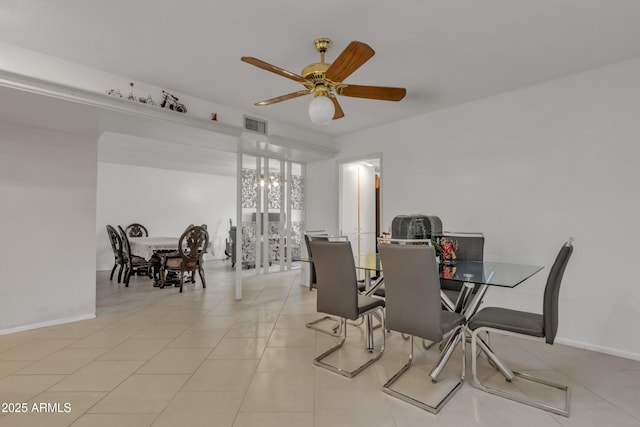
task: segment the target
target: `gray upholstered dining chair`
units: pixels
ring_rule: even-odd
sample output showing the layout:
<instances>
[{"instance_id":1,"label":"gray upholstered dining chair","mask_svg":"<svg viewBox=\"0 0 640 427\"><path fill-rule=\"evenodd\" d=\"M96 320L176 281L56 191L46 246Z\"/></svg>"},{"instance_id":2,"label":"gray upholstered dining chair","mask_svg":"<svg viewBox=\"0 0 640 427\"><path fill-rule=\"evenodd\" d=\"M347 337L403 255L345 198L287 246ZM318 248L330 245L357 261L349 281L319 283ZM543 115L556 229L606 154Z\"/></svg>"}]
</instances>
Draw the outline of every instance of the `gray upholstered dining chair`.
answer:
<instances>
[{"instance_id":1,"label":"gray upholstered dining chair","mask_svg":"<svg viewBox=\"0 0 640 427\"><path fill-rule=\"evenodd\" d=\"M321 233L309 234L305 233L304 238L308 256L311 259L310 264L309 291L310 290L316 289L317 279L315 267L313 260L313 256L312 251L310 245L310 241L313 240L329 241L329 235L326 233Z\"/></svg>"},{"instance_id":2,"label":"gray upholstered dining chair","mask_svg":"<svg viewBox=\"0 0 640 427\"><path fill-rule=\"evenodd\" d=\"M393 384L410 369L413 359L413 336L439 343L448 334L450 339L460 335L449 333L464 327L465 316L442 308L438 267L436 261L434 247L427 245L414 245L392 244L381 242L378 247L385 277L387 329L410 335L410 345L409 358L403 367L382 386L384 392L433 413L438 413L463 385L465 374L465 339L457 339L462 347L462 371L460 379L439 402L432 404L417 399L392 388ZM427 379L435 383L440 373L436 364Z\"/></svg>"},{"instance_id":3,"label":"gray upholstered dining chair","mask_svg":"<svg viewBox=\"0 0 640 427\"><path fill-rule=\"evenodd\" d=\"M349 378L353 377L379 359L383 355L385 344L385 333L384 300L359 294L353 254L350 242L346 241L311 241L310 244L316 269L317 279L317 311L339 317L341 337L339 343L314 359L314 364ZM326 363L324 359L341 348L347 340L347 327L346 320L354 320L375 312L379 312L382 325L382 343L378 351L373 351L373 358L366 349L367 360L355 369L349 370ZM373 329L369 328L369 333L373 335Z\"/></svg>"},{"instance_id":4,"label":"gray upholstered dining chair","mask_svg":"<svg viewBox=\"0 0 640 427\"><path fill-rule=\"evenodd\" d=\"M484 237L482 233L457 233L445 232L442 237L449 237L457 241L456 259L462 260L479 261L483 261L484 247ZM443 303L448 310L453 311L458 304L458 299L461 293L463 283L459 281L449 279L441 278L440 281L442 292Z\"/></svg>"},{"instance_id":5,"label":"gray upholstered dining chair","mask_svg":"<svg viewBox=\"0 0 640 427\"><path fill-rule=\"evenodd\" d=\"M308 256L310 259L310 266L309 289L310 291L317 288L317 277L315 265L313 258L313 253L310 244L311 241L348 241L347 236L336 236L331 238L327 233L320 233L308 234L304 233L304 238ZM339 320L331 316L326 315L307 323L306 322L306 327L334 336L340 336L341 332L340 328L342 324ZM333 323L329 331L319 326L329 320Z\"/></svg>"},{"instance_id":6,"label":"gray upholstered dining chair","mask_svg":"<svg viewBox=\"0 0 640 427\"><path fill-rule=\"evenodd\" d=\"M548 276L544 292L542 314L519 311L506 308L492 307L483 308L470 319L467 326L472 332L472 368L474 383L481 389L490 393L538 408L569 417L570 391L568 386L533 376L528 374L511 371L495 358L489 358L495 366L500 365L500 370L507 376L507 381L512 382L516 379L536 382L559 390L563 393L564 403L563 407L559 407L530 398L523 394L517 394L485 385L478 379L477 354L477 346L492 352L486 343L479 334L486 332L545 341L548 345L554 343L558 326L558 308L559 290L566 266L573 251L572 239L561 247Z\"/></svg>"}]
</instances>

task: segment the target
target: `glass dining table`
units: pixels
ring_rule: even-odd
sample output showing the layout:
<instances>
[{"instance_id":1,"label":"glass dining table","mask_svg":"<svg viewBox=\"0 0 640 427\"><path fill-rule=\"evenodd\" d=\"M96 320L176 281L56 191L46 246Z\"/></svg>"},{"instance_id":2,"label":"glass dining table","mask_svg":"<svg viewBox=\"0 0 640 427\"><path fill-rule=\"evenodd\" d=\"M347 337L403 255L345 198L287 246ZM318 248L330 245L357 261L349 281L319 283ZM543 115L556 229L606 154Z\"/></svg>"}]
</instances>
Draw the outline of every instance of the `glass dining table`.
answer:
<instances>
[{"instance_id":1,"label":"glass dining table","mask_svg":"<svg viewBox=\"0 0 640 427\"><path fill-rule=\"evenodd\" d=\"M462 287L457 300L453 302L441 291L442 302L449 310L464 314L467 321L477 312L482 301L490 286L495 286L505 288L514 288L543 269L544 266L488 261L457 260L452 264L439 266L440 278L461 282ZM375 290L384 284L384 270L378 253L372 253L354 257L356 269L364 274L366 294L370 295L374 294ZM459 329L450 336L442 347L440 359L432 371L435 376L442 370L451 356L459 340L464 338L464 329ZM479 340L479 347L498 368L506 378L513 378L513 373L495 355L486 342ZM366 320L367 332L367 349L373 349L373 334L369 332L373 326L371 316Z\"/></svg>"}]
</instances>

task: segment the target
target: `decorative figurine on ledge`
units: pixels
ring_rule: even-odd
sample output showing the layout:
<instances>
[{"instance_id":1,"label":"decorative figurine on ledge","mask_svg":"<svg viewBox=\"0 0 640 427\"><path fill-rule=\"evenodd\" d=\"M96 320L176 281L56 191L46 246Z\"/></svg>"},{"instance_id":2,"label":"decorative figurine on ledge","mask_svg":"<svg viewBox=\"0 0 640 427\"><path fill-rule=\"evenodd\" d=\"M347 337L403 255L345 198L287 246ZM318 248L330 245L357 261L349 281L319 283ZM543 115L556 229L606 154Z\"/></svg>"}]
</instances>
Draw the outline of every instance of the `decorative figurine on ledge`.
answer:
<instances>
[{"instance_id":1,"label":"decorative figurine on ledge","mask_svg":"<svg viewBox=\"0 0 640 427\"><path fill-rule=\"evenodd\" d=\"M119 89L111 89L106 92L107 96L108 95L122 98L122 95Z\"/></svg>"},{"instance_id":2,"label":"decorative figurine on ledge","mask_svg":"<svg viewBox=\"0 0 640 427\"><path fill-rule=\"evenodd\" d=\"M157 105L155 101L152 98L149 94L147 98L139 97L138 100L141 103L147 104L148 105L155 106Z\"/></svg>"},{"instance_id":3,"label":"decorative figurine on ledge","mask_svg":"<svg viewBox=\"0 0 640 427\"><path fill-rule=\"evenodd\" d=\"M173 95L166 92L162 91L163 95L163 99L160 105L163 109L168 104L170 110L172 110L183 113L187 112L185 105L178 102L178 98Z\"/></svg>"},{"instance_id":4,"label":"decorative figurine on ledge","mask_svg":"<svg viewBox=\"0 0 640 427\"><path fill-rule=\"evenodd\" d=\"M134 84L135 83L131 82L129 84L131 88L131 92L127 95L127 99L132 101L136 101L138 99L134 96L133 91Z\"/></svg>"}]
</instances>

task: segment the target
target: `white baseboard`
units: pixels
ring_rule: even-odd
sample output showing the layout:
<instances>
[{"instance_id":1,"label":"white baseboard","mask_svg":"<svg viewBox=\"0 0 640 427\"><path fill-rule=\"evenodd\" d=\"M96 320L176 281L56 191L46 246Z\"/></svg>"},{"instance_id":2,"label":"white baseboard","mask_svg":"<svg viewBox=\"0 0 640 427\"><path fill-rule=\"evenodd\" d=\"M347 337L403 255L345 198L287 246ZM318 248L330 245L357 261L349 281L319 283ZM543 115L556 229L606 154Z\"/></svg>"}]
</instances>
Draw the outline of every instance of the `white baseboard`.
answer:
<instances>
[{"instance_id":1,"label":"white baseboard","mask_svg":"<svg viewBox=\"0 0 640 427\"><path fill-rule=\"evenodd\" d=\"M555 342L561 344L593 351L620 357L628 359L640 361L640 354L612 348L582 342L573 340L560 338L556 338Z\"/></svg>"},{"instance_id":2,"label":"white baseboard","mask_svg":"<svg viewBox=\"0 0 640 427\"><path fill-rule=\"evenodd\" d=\"M12 328L4 329L0 330L0 335L2 335L25 331L35 329L62 324L84 320L92 319L96 317L95 313L89 313L89 314L72 317L68 318L60 319L44 322L25 325L20 326Z\"/></svg>"}]
</instances>

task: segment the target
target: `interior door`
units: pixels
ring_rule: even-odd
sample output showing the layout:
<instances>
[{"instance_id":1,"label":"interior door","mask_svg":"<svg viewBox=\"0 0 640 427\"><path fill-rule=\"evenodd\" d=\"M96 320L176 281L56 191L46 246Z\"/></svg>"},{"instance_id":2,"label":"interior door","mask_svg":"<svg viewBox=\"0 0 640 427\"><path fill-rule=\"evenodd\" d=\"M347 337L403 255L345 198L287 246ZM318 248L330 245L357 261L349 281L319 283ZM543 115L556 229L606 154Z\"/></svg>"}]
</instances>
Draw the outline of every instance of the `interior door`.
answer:
<instances>
[{"instance_id":1,"label":"interior door","mask_svg":"<svg viewBox=\"0 0 640 427\"><path fill-rule=\"evenodd\" d=\"M379 175L379 168L371 161L356 161L358 162L342 163L340 170L340 192L341 196L340 205L340 215L341 233L349 237L355 254L360 256L375 253L376 243L376 234L378 219L376 197L376 182Z\"/></svg>"}]
</instances>

